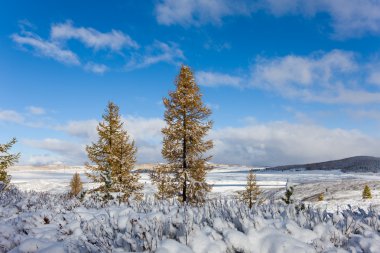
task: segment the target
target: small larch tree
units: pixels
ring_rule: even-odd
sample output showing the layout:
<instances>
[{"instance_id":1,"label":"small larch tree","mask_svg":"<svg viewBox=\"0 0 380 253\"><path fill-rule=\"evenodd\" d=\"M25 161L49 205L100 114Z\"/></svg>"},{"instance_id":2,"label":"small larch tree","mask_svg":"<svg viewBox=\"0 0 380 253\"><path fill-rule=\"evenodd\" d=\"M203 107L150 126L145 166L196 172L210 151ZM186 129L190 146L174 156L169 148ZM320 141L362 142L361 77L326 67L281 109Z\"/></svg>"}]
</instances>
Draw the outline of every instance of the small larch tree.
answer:
<instances>
[{"instance_id":1,"label":"small larch tree","mask_svg":"<svg viewBox=\"0 0 380 253\"><path fill-rule=\"evenodd\" d=\"M14 137L10 142L4 144L0 144L0 189L2 189L9 185L11 178L11 176L7 174L7 169L11 166L18 162L20 155L20 153L14 154L9 153L9 151L12 147L17 141Z\"/></svg>"},{"instance_id":2,"label":"small larch tree","mask_svg":"<svg viewBox=\"0 0 380 253\"><path fill-rule=\"evenodd\" d=\"M242 201L246 203L249 207L251 209L253 205L257 202L258 199L260 194L260 190L258 184L257 186L256 176L253 171L254 170L250 170L247 176L247 183L246 187L244 191L239 192L239 196Z\"/></svg>"},{"instance_id":3,"label":"small larch tree","mask_svg":"<svg viewBox=\"0 0 380 253\"><path fill-rule=\"evenodd\" d=\"M371 199L372 197L371 190L369 186L367 185L365 185L365 186L362 193L362 198L365 199Z\"/></svg>"},{"instance_id":4,"label":"small larch tree","mask_svg":"<svg viewBox=\"0 0 380 253\"><path fill-rule=\"evenodd\" d=\"M166 161L165 168L157 167L152 178L158 188L163 185L162 180L166 180L169 174L171 178L170 183L173 190L173 194L178 194L181 201L186 202L199 203L204 202L207 194L212 187L206 183L206 174L209 167L207 163L212 156L205 155L213 146L213 141L204 139L212 126L212 121L207 119L211 114L211 110L203 104L200 90L195 81L194 76L191 70L188 66L182 66L180 72L175 81L176 89L169 93L169 97L163 99L163 103L166 109L164 116L166 126L162 129L163 137L163 143L162 154ZM156 172L161 174L161 176L153 177ZM160 195L164 194L159 192Z\"/></svg>"},{"instance_id":5,"label":"small larch tree","mask_svg":"<svg viewBox=\"0 0 380 253\"><path fill-rule=\"evenodd\" d=\"M157 188L157 192L155 193L155 197L160 200L164 200L173 197L175 194L175 189L173 179L171 175L171 169L168 165L160 164L154 168L150 174L150 177L152 182Z\"/></svg>"},{"instance_id":6,"label":"small larch tree","mask_svg":"<svg viewBox=\"0 0 380 253\"><path fill-rule=\"evenodd\" d=\"M112 199L111 192L119 193L119 201L126 201L133 194L140 196L140 191L144 186L138 182L140 174L132 172L136 161L136 154L137 150L133 141L131 141L126 130L124 130L118 106L112 102L109 102L104 114L102 116L103 120L97 127L98 137L98 141L86 147L88 157L92 164L86 162L86 168L92 172L86 175L95 182L101 185L94 190L104 192L104 199Z\"/></svg>"},{"instance_id":7,"label":"small larch tree","mask_svg":"<svg viewBox=\"0 0 380 253\"><path fill-rule=\"evenodd\" d=\"M116 147L115 154L117 162L112 174L112 178L114 178L113 185L113 190L119 193L119 203L127 201L133 195L135 199L141 199L142 195L143 184L139 183L140 175L137 171L135 173L133 170L136 160L137 149L133 140L131 142L129 135L124 131L118 140Z\"/></svg>"},{"instance_id":8,"label":"small larch tree","mask_svg":"<svg viewBox=\"0 0 380 253\"><path fill-rule=\"evenodd\" d=\"M71 196L78 196L79 192L80 194L83 188L83 184L80 177L79 173L76 172L73 176L70 182L70 188L71 188L70 192Z\"/></svg>"}]
</instances>

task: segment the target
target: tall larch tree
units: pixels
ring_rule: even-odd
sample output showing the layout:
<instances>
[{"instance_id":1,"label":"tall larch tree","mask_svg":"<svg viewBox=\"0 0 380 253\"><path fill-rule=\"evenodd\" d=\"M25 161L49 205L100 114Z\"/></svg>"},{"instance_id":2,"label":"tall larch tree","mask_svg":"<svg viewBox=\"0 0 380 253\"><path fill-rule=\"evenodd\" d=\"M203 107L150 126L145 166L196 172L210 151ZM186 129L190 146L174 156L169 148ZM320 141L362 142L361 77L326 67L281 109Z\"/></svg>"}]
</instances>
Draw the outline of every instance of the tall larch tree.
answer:
<instances>
[{"instance_id":1,"label":"tall larch tree","mask_svg":"<svg viewBox=\"0 0 380 253\"><path fill-rule=\"evenodd\" d=\"M9 151L12 147L17 141L14 137L10 142L4 144L0 144L0 190L7 186L10 182L12 176L8 175L7 170L10 166L14 165L18 160L20 156L20 153L14 154L9 153Z\"/></svg>"},{"instance_id":2,"label":"tall larch tree","mask_svg":"<svg viewBox=\"0 0 380 253\"><path fill-rule=\"evenodd\" d=\"M174 189L174 193L180 195L182 201L185 202L199 203L204 201L211 188L206 182L206 174L209 167L206 162L212 157L204 154L214 146L212 140L205 140L207 133L212 127L212 121L207 119L211 114L211 110L202 103L202 95L198 86L195 81L194 76L191 70L188 66L182 66L180 72L175 81L176 89L169 93L169 97L162 100L166 109L164 116L167 125L162 129L163 137L163 143L162 154L167 163L164 168L159 168L155 171L161 174L162 180L167 180L166 175L170 174L171 178L169 188L164 188L170 192L170 188ZM160 191L160 182L155 181ZM161 181L161 187L163 182Z\"/></svg>"},{"instance_id":3,"label":"tall larch tree","mask_svg":"<svg viewBox=\"0 0 380 253\"><path fill-rule=\"evenodd\" d=\"M112 102L109 102L104 114L102 116L103 120L97 127L98 137L98 141L86 147L89 159L92 163L86 163L86 168L92 171L86 175L94 181L101 184L96 190L104 193L104 199L111 199L111 192L119 193L119 201L126 201L133 194L140 196L140 191L143 186L138 182L139 178L139 174L132 172L134 166L136 161L136 154L137 150L135 146L134 141L130 141L128 133L124 130L118 106Z\"/></svg>"},{"instance_id":4,"label":"tall larch tree","mask_svg":"<svg viewBox=\"0 0 380 253\"><path fill-rule=\"evenodd\" d=\"M258 184L257 186L256 176L253 171L254 170L250 170L247 176L247 184L245 190L244 190L240 192L239 193L241 200L246 203L249 207L250 209L256 203L260 194L260 190Z\"/></svg>"}]
</instances>

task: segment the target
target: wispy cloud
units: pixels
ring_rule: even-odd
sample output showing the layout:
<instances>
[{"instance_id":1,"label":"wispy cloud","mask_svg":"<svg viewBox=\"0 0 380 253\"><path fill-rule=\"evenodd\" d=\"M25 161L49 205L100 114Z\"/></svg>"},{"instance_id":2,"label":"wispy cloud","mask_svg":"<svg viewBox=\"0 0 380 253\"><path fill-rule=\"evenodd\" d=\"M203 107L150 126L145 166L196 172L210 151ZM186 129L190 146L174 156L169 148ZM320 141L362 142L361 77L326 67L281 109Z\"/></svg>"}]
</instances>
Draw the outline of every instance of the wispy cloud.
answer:
<instances>
[{"instance_id":1,"label":"wispy cloud","mask_svg":"<svg viewBox=\"0 0 380 253\"><path fill-rule=\"evenodd\" d=\"M10 122L17 123L23 123L25 119L24 116L16 111L12 110L1 110L0 108L0 121Z\"/></svg>"},{"instance_id":2,"label":"wispy cloud","mask_svg":"<svg viewBox=\"0 0 380 253\"><path fill-rule=\"evenodd\" d=\"M328 14L331 19L331 26L334 31L334 37L341 39L360 36L367 34L380 34L380 3L376 0L337 0L333 1L329 0L318 0L314 1L300 0L258 0L256 1L242 0L231 1L227 0L196 0L192 1L184 0L162 0L157 2L155 9L157 22L164 25L169 25L178 24L184 26L199 26L205 24L213 24L220 25L225 18L233 16L249 16L260 11L265 11L270 14L279 17L289 15L301 15L307 17L313 17L320 13Z\"/></svg>"},{"instance_id":3,"label":"wispy cloud","mask_svg":"<svg viewBox=\"0 0 380 253\"><path fill-rule=\"evenodd\" d=\"M179 24L185 26L189 26L193 25L197 26L208 23L221 24L223 18L228 16L237 15L249 15L252 11L252 5L247 1L243 1L239 0L235 1L221 0L196 0L192 1L182 0L164 0L158 2L155 8L156 16L158 23L166 25Z\"/></svg>"},{"instance_id":4,"label":"wispy cloud","mask_svg":"<svg viewBox=\"0 0 380 253\"><path fill-rule=\"evenodd\" d=\"M306 56L298 56L292 55L271 59L259 58L251 70L250 86L270 91L285 97L299 99L312 102L331 103L363 104L368 103L376 103L380 102L380 91L368 90L365 85L358 85L362 83L362 75L366 75L367 70L367 66L362 66L357 60L355 54L349 52L336 50L325 53L317 53Z\"/></svg>"},{"instance_id":5,"label":"wispy cloud","mask_svg":"<svg viewBox=\"0 0 380 253\"><path fill-rule=\"evenodd\" d=\"M51 41L45 40L40 37L36 34L31 32L26 32L24 31L19 34L15 34L11 35L12 40L18 45L26 49L30 49L35 55L43 57L50 58L62 63L69 65L80 65L80 61L77 55L73 52L71 50L62 48L61 45Z\"/></svg>"},{"instance_id":6,"label":"wispy cloud","mask_svg":"<svg viewBox=\"0 0 380 253\"><path fill-rule=\"evenodd\" d=\"M81 41L85 45L96 50L103 49L110 49L114 51L119 51L124 48L138 48L139 46L137 42L133 40L130 36L125 34L121 31L112 29L110 32L106 32L104 33L90 27L75 27L71 21L64 22L66 23L61 23L53 24L51 28L51 39L56 40L65 41L73 39Z\"/></svg>"},{"instance_id":7,"label":"wispy cloud","mask_svg":"<svg viewBox=\"0 0 380 253\"><path fill-rule=\"evenodd\" d=\"M379 1L367 0L337 0L333 1L325 0L310 1L300 0L285 0L281 1L271 0L262 0L261 7L276 16L293 15L302 15L312 17L320 13L327 13L331 18L331 26L334 31L334 37L342 39L361 36L365 34L380 34L380 6Z\"/></svg>"},{"instance_id":8,"label":"wispy cloud","mask_svg":"<svg viewBox=\"0 0 380 253\"><path fill-rule=\"evenodd\" d=\"M185 58L183 51L179 48L177 44L173 43L166 43L159 41L155 41L152 46L148 46L143 54L136 54L125 66L127 70L130 70L144 68L154 64L160 63L162 62L172 64L178 64L182 62Z\"/></svg>"},{"instance_id":9,"label":"wispy cloud","mask_svg":"<svg viewBox=\"0 0 380 253\"><path fill-rule=\"evenodd\" d=\"M69 49L70 45L67 41L72 40L77 40L87 47L92 49L96 52L100 50L107 50L115 55L122 56L126 62L124 69L128 70L145 68L158 63L179 64L185 57L183 52L176 43L171 42L167 43L156 40L150 45L140 48L139 44L130 37L121 31L113 29L109 32L102 32L90 27L75 27L72 21L68 21L51 25L50 37L46 39L41 38L37 33L26 30L29 29L36 30L27 20L20 22L20 32L11 35L11 39L19 46L23 49L34 53L35 55L52 59L64 64L78 66L89 72L100 74L110 71L109 64L99 63L93 62L91 59L87 60L82 60L73 50ZM105 60L99 58L95 61Z\"/></svg>"},{"instance_id":10,"label":"wispy cloud","mask_svg":"<svg viewBox=\"0 0 380 253\"><path fill-rule=\"evenodd\" d=\"M35 106L29 106L26 108L28 111L28 112L34 115L42 115L46 113L46 110L44 108Z\"/></svg>"},{"instance_id":11,"label":"wispy cloud","mask_svg":"<svg viewBox=\"0 0 380 253\"><path fill-rule=\"evenodd\" d=\"M244 88L254 88L267 91L289 99L295 99L307 102L354 104L380 103L380 90L373 87L368 83L368 75L373 75L372 70L372 65L379 65L376 63L361 64L354 53L346 51L337 50L333 50L329 52L317 52L306 56L288 55L281 57L270 58L258 57L253 65L243 74L239 76L226 73L201 71L197 72L198 84L211 87L220 86L230 86ZM371 77L372 82L376 81L375 77Z\"/></svg>"},{"instance_id":12,"label":"wispy cloud","mask_svg":"<svg viewBox=\"0 0 380 253\"><path fill-rule=\"evenodd\" d=\"M200 72L196 72L196 76L197 82L201 85L209 87L226 86L240 87L244 85L244 78L239 76L235 76L233 75L215 72L199 71Z\"/></svg>"},{"instance_id":13,"label":"wispy cloud","mask_svg":"<svg viewBox=\"0 0 380 253\"><path fill-rule=\"evenodd\" d=\"M51 120L52 119L44 117L47 112L43 107L29 106L25 108L25 111L18 111L6 109L0 109L0 122L17 124L28 127L35 128L47 127L50 126Z\"/></svg>"},{"instance_id":14,"label":"wispy cloud","mask_svg":"<svg viewBox=\"0 0 380 253\"><path fill-rule=\"evenodd\" d=\"M109 70L109 69L106 65L102 64L98 64L91 62L87 62L89 63L85 64L84 69L87 71L98 74L102 74Z\"/></svg>"}]
</instances>

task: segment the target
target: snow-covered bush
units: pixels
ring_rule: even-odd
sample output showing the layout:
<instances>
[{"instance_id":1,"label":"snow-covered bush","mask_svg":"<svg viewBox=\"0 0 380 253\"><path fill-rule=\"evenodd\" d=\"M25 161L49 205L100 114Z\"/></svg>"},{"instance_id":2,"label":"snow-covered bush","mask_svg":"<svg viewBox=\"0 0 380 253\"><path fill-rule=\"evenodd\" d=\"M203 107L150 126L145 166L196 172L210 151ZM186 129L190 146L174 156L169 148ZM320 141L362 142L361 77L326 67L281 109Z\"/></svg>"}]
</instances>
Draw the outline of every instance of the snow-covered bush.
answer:
<instances>
[{"instance_id":1,"label":"snow-covered bush","mask_svg":"<svg viewBox=\"0 0 380 253\"><path fill-rule=\"evenodd\" d=\"M349 208L334 213L308 206L303 209L294 204L273 203L255 206L251 210L244 204L236 200L220 198L206 202L204 206L185 206L175 201L155 201L151 196L140 202L131 202L119 205L117 201L105 203L94 195L86 196L82 202L67 195L30 192L22 192L12 187L0 194L0 252L135 252L260 252L335 252L339 249L354 252L380 252L379 219L379 212L372 208L368 210L361 209L355 210Z\"/></svg>"}]
</instances>

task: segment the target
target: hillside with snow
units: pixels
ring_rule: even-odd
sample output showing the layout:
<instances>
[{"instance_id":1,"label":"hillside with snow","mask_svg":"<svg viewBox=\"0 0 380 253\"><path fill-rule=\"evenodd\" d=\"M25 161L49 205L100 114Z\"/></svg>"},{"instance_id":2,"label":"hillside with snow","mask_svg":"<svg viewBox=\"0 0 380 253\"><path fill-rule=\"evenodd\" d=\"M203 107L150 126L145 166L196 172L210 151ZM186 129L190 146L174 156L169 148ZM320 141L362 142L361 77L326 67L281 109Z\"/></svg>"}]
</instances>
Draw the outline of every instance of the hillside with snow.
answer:
<instances>
[{"instance_id":1,"label":"hillside with snow","mask_svg":"<svg viewBox=\"0 0 380 253\"><path fill-rule=\"evenodd\" d=\"M380 172L380 158L376 157L366 156L356 156L352 157L343 159L324 162L304 164L290 165L278 166L267 168L273 170L302 170L300 169L307 170L340 170L344 172Z\"/></svg>"}]
</instances>

